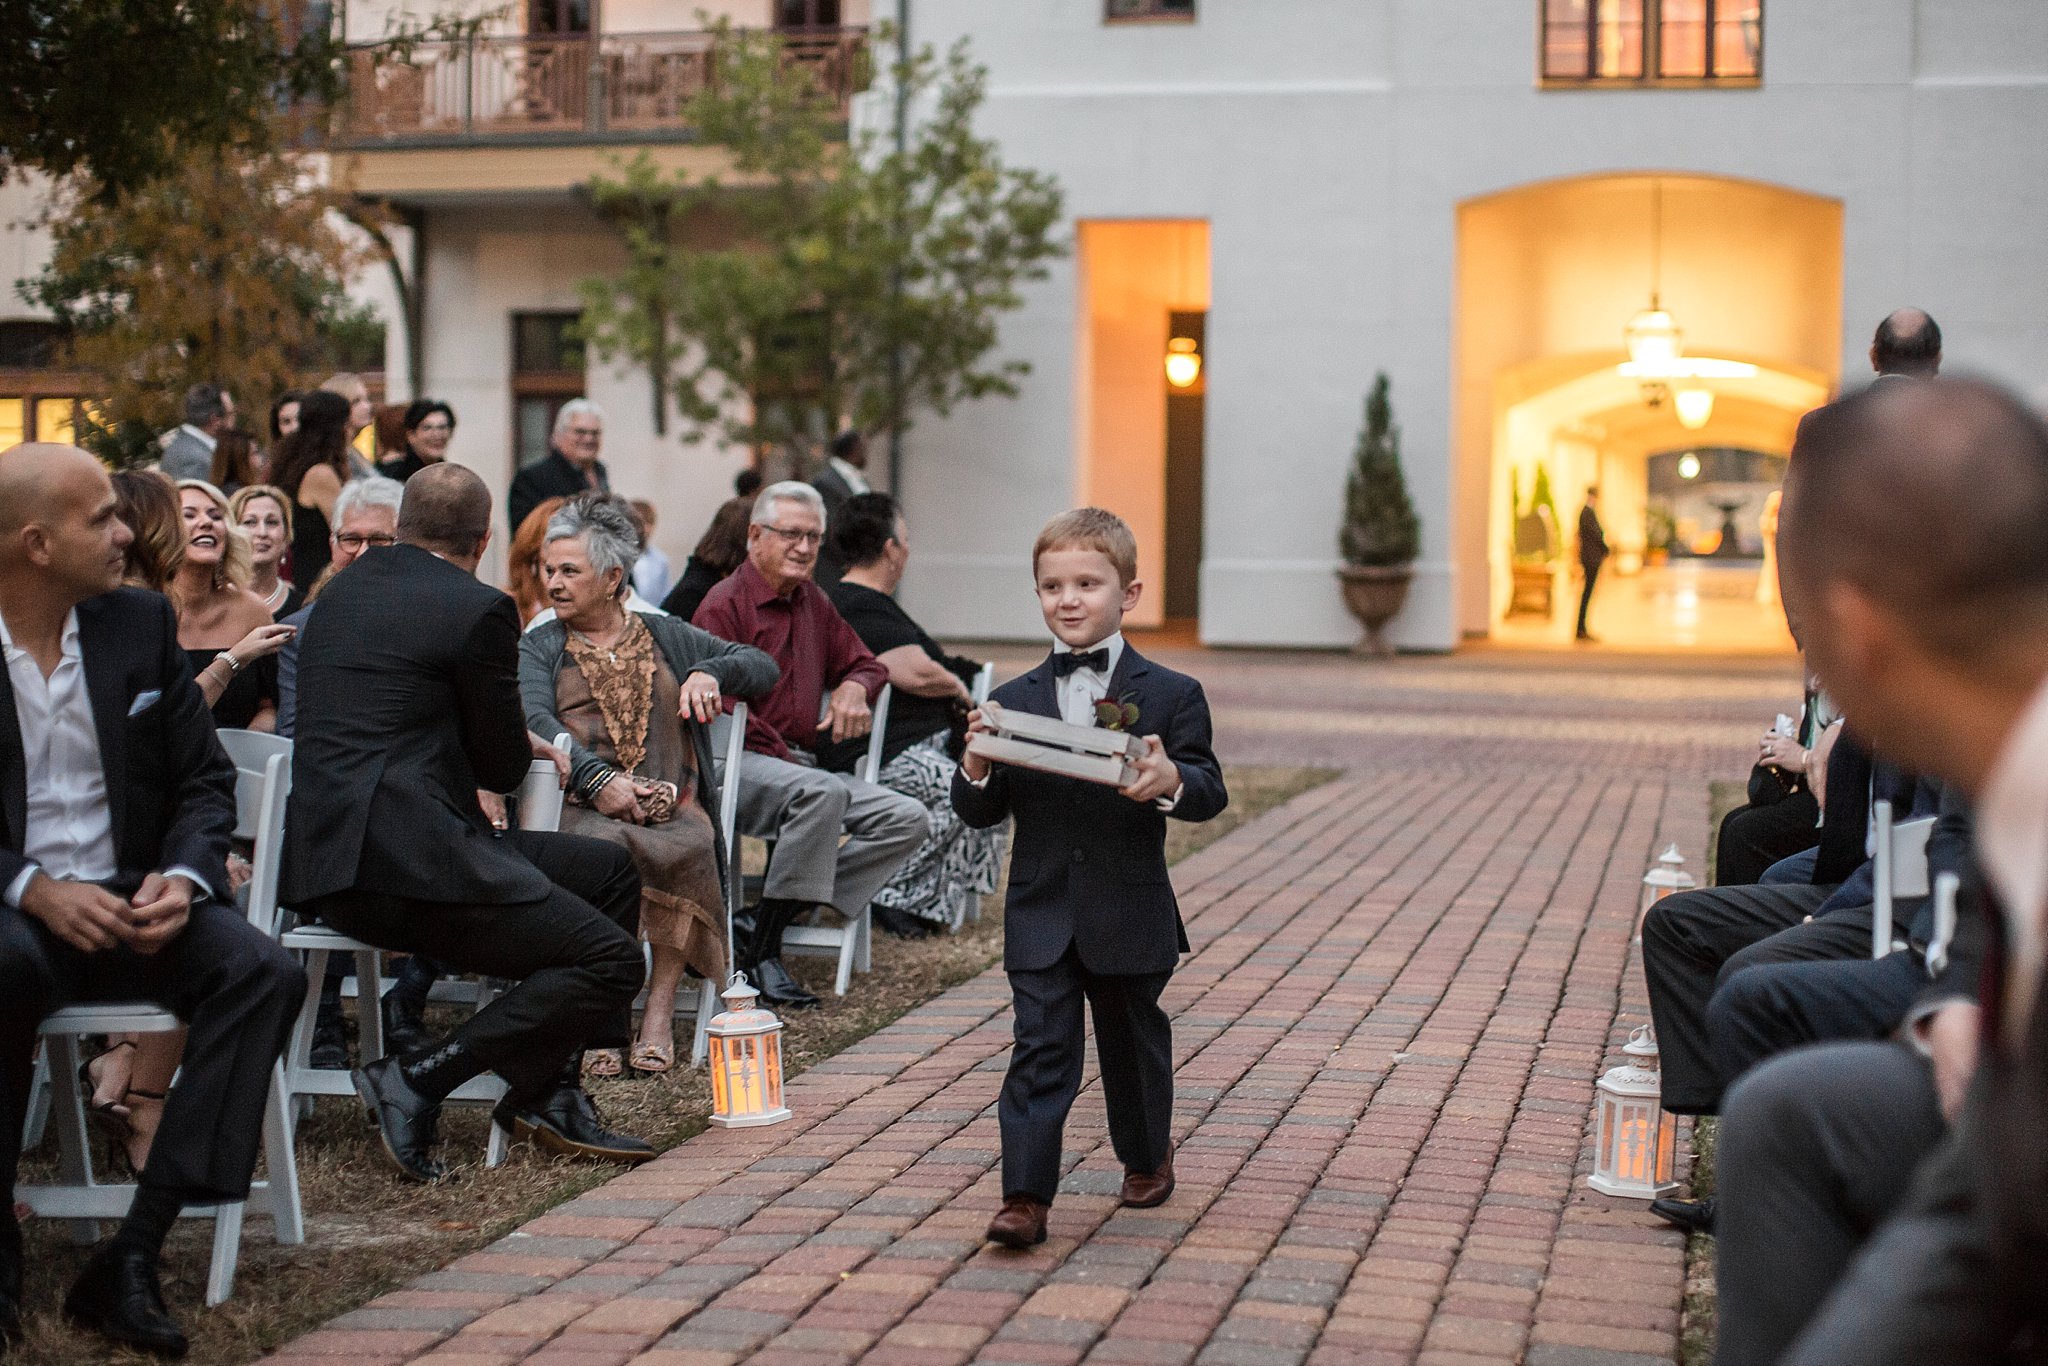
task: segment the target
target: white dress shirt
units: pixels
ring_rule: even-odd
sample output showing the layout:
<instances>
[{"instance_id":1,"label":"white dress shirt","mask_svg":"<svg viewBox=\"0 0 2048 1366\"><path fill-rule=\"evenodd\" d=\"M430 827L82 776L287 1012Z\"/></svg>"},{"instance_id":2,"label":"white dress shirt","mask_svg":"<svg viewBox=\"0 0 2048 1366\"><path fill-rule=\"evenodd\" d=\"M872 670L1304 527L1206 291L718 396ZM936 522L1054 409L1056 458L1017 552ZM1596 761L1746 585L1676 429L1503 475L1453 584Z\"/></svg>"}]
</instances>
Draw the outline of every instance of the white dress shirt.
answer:
<instances>
[{"instance_id":1,"label":"white dress shirt","mask_svg":"<svg viewBox=\"0 0 2048 1366\"><path fill-rule=\"evenodd\" d=\"M828 461L829 465L838 472L847 485L852 495L861 495L870 492L871 488L862 470L838 456L831 456Z\"/></svg>"},{"instance_id":2,"label":"white dress shirt","mask_svg":"<svg viewBox=\"0 0 2048 1366\"><path fill-rule=\"evenodd\" d=\"M21 896L38 870L56 879L104 881L118 872L104 768L84 672L76 611L68 612L61 638L59 663L46 680L33 654L15 644L1 617L0 628L25 758L26 822L22 852L30 863L3 892L7 904L19 910Z\"/></svg>"},{"instance_id":3,"label":"white dress shirt","mask_svg":"<svg viewBox=\"0 0 2048 1366\"><path fill-rule=\"evenodd\" d=\"M1095 649L1107 649L1107 668L1101 671L1081 666L1055 681L1055 692L1061 718L1074 725L1096 726L1095 706L1108 695L1109 685L1126 645L1120 631L1082 651L1077 651L1063 643L1056 645L1054 653L1087 653Z\"/></svg>"},{"instance_id":4,"label":"white dress shirt","mask_svg":"<svg viewBox=\"0 0 2048 1366\"><path fill-rule=\"evenodd\" d=\"M2048 945L2048 684L2043 685L2023 712L1993 766L1977 810L1975 840L1986 874L2000 898L2005 918L2008 950L2004 1023L2008 1039L2018 1039L2032 1009Z\"/></svg>"}]
</instances>

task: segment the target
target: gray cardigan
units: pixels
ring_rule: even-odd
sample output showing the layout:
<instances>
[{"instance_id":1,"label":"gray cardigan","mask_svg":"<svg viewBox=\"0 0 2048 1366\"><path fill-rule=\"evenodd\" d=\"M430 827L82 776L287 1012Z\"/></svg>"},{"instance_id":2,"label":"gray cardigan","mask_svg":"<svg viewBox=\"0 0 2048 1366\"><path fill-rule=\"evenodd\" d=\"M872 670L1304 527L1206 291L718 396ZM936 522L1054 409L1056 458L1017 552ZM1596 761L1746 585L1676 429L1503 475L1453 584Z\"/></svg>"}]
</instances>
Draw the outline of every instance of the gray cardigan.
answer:
<instances>
[{"instance_id":1,"label":"gray cardigan","mask_svg":"<svg viewBox=\"0 0 2048 1366\"><path fill-rule=\"evenodd\" d=\"M771 689L779 678L779 665L759 648L726 642L674 616L638 613L679 683L693 672L704 672L716 680L724 697L756 698ZM558 618L526 632L520 640L519 686L529 730L549 740L566 729L557 716L557 677L566 655L567 628ZM696 755L699 800L709 813L717 810L711 784L712 763L706 729L689 724L685 729ZM596 754L572 740L569 790L578 790L604 763Z\"/></svg>"}]
</instances>

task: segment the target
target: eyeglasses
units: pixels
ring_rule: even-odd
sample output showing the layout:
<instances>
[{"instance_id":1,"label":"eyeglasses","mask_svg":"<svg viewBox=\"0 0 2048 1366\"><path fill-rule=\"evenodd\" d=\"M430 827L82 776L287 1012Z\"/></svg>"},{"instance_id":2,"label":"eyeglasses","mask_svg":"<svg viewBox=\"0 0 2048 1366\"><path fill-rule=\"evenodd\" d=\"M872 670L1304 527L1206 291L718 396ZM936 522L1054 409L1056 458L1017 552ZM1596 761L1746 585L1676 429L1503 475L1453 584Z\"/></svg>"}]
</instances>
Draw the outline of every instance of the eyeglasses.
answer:
<instances>
[{"instance_id":1,"label":"eyeglasses","mask_svg":"<svg viewBox=\"0 0 2048 1366\"><path fill-rule=\"evenodd\" d=\"M788 544L798 545L822 546L823 532L819 530L803 530L787 529L769 524L760 524L763 530L775 534Z\"/></svg>"},{"instance_id":2,"label":"eyeglasses","mask_svg":"<svg viewBox=\"0 0 2048 1366\"><path fill-rule=\"evenodd\" d=\"M389 547L396 543L395 535L378 533L372 534L345 533L336 535L334 539L338 545L357 552L372 547Z\"/></svg>"}]
</instances>

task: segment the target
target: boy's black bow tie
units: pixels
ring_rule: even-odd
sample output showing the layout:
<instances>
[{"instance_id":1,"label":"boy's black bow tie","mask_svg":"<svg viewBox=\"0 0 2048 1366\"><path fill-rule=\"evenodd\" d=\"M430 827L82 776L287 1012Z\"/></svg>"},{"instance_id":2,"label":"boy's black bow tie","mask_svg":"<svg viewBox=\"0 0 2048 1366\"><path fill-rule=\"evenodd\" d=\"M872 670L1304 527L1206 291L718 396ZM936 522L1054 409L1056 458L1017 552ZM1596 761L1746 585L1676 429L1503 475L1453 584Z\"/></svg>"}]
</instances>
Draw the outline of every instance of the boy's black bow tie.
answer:
<instances>
[{"instance_id":1,"label":"boy's black bow tie","mask_svg":"<svg viewBox=\"0 0 2048 1366\"><path fill-rule=\"evenodd\" d=\"M1080 668L1087 668L1100 672L1107 672L1109 665L1109 649L1105 646L1090 651L1056 653L1052 659L1056 678L1063 678Z\"/></svg>"}]
</instances>

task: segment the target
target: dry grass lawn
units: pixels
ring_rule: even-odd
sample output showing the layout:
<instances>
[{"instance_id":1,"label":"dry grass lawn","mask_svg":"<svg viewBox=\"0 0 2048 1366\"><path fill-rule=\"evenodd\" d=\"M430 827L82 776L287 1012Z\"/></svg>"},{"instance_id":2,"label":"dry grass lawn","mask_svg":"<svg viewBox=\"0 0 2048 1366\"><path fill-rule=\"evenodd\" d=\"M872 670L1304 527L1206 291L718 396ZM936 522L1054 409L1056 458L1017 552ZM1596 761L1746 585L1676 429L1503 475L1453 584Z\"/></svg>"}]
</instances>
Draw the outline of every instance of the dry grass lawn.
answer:
<instances>
[{"instance_id":1,"label":"dry grass lawn","mask_svg":"<svg viewBox=\"0 0 2048 1366\"><path fill-rule=\"evenodd\" d=\"M194 1341L193 1362L240 1363L417 1275L452 1261L617 1173L617 1168L566 1163L521 1150L496 1171L481 1167L487 1113L479 1107L451 1107L443 1121L445 1158L469 1157L457 1180L430 1189L400 1183L387 1168L358 1104L322 1099L299 1132L298 1153L308 1241L295 1249L271 1243L267 1218L250 1220L233 1300L215 1311L201 1308L212 1224L198 1219L181 1223L166 1252L166 1296ZM985 916L954 937L909 941L878 934L872 973L858 977L845 999L830 996L831 962L820 957L787 960L825 1004L786 1021L785 1068L793 1076L998 961L1003 947L999 893ZM134 1359L66 1328L55 1308L85 1257L60 1225L28 1224L27 1343L8 1359L10 1366L81 1366ZM680 1067L668 1079L595 1082L591 1091L609 1121L666 1149L702 1130L711 1104L704 1072ZM1222 817L1203 825L1170 824L1168 857L1182 858L1261 813L1336 776L1335 770L1246 766L1225 771L1234 802ZM25 1179L46 1178L53 1158L49 1144L23 1162Z\"/></svg>"}]
</instances>

